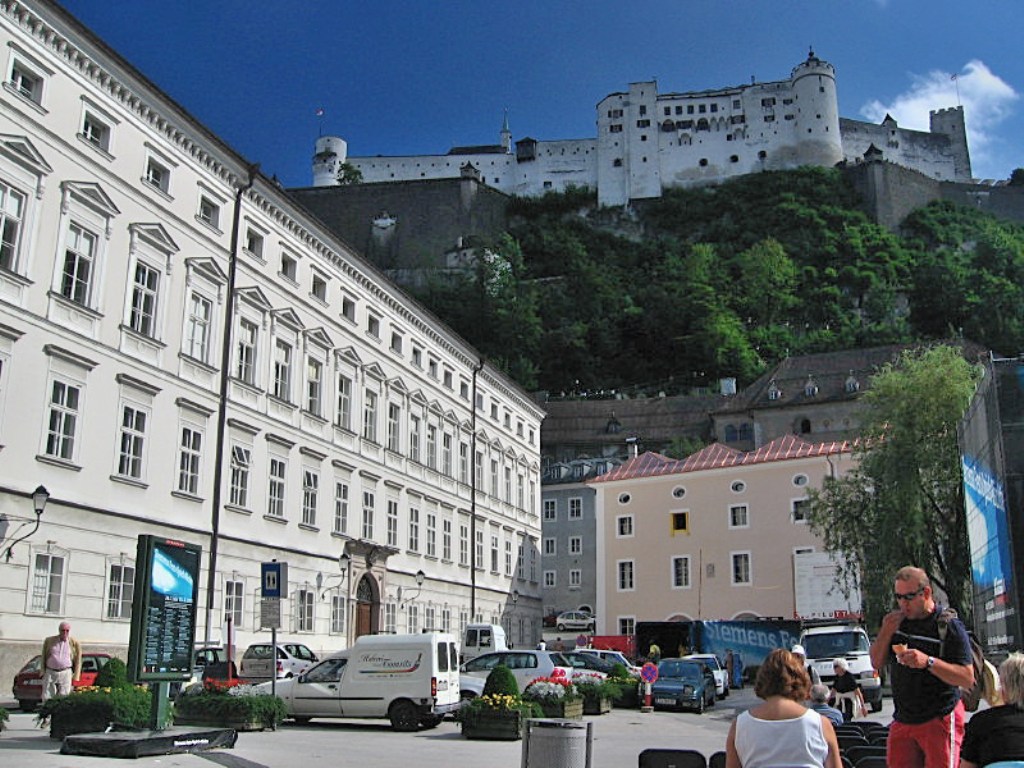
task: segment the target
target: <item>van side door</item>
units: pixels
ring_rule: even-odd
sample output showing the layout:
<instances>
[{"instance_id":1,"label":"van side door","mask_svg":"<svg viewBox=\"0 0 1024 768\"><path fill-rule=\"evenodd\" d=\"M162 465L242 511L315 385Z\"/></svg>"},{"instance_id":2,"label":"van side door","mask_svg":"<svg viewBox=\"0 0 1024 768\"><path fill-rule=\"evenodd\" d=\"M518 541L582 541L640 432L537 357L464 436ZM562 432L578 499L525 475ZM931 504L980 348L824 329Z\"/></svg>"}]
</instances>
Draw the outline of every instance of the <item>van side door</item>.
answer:
<instances>
[{"instance_id":1,"label":"van side door","mask_svg":"<svg viewBox=\"0 0 1024 768\"><path fill-rule=\"evenodd\" d=\"M325 660L292 680L292 714L297 717L339 717L343 715L340 696L342 681L348 659L343 657Z\"/></svg>"}]
</instances>

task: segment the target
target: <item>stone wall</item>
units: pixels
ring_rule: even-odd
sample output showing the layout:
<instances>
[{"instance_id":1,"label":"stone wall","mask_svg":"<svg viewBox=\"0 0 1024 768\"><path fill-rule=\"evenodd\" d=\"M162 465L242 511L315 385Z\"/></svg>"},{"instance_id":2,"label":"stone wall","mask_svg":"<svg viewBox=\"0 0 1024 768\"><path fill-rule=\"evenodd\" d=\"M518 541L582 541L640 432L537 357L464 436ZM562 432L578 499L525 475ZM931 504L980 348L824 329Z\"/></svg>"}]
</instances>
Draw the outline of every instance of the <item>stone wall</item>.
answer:
<instances>
[{"instance_id":1,"label":"stone wall","mask_svg":"<svg viewBox=\"0 0 1024 768\"><path fill-rule=\"evenodd\" d=\"M431 180L293 189L288 193L318 218L330 229L364 255L379 268L393 274L410 274L418 270L446 267L445 255L474 238L491 239L507 229L506 209L508 196L474 179L437 179Z\"/></svg>"}]
</instances>

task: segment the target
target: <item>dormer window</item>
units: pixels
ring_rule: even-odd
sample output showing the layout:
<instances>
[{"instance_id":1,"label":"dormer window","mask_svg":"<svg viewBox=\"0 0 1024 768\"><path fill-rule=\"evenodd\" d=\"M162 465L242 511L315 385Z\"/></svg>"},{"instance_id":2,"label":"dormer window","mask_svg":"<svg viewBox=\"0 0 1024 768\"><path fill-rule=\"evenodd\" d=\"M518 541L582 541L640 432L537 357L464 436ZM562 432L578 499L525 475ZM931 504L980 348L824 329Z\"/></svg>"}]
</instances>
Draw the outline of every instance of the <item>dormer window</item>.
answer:
<instances>
[{"instance_id":1,"label":"dormer window","mask_svg":"<svg viewBox=\"0 0 1024 768\"><path fill-rule=\"evenodd\" d=\"M782 395L782 391L777 385L776 381L772 380L769 384L767 395L769 401L778 401Z\"/></svg>"},{"instance_id":2,"label":"dormer window","mask_svg":"<svg viewBox=\"0 0 1024 768\"><path fill-rule=\"evenodd\" d=\"M818 387L815 382L812 376L809 376L805 385L804 389L804 393L806 397L815 397L818 393Z\"/></svg>"},{"instance_id":3,"label":"dormer window","mask_svg":"<svg viewBox=\"0 0 1024 768\"><path fill-rule=\"evenodd\" d=\"M860 388L859 382L851 370L850 374L846 380L844 385L844 389L847 394L850 394L858 392Z\"/></svg>"}]
</instances>

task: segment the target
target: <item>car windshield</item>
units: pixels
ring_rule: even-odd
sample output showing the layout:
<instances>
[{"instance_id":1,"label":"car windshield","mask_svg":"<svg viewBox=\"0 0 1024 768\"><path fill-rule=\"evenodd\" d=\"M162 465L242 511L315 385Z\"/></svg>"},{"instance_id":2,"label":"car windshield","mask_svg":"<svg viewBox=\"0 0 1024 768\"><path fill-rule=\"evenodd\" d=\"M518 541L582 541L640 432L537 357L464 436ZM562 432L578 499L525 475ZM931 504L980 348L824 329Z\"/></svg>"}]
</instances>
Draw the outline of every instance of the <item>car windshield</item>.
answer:
<instances>
[{"instance_id":1,"label":"car windshield","mask_svg":"<svg viewBox=\"0 0 1024 768\"><path fill-rule=\"evenodd\" d=\"M601 657L582 653L573 653L565 655L573 667L582 667L607 673L609 674L614 666L613 662Z\"/></svg>"},{"instance_id":2,"label":"car windshield","mask_svg":"<svg viewBox=\"0 0 1024 768\"><path fill-rule=\"evenodd\" d=\"M700 656L694 658L696 658L710 667L714 670L722 669L716 657L712 656Z\"/></svg>"},{"instance_id":3,"label":"car windshield","mask_svg":"<svg viewBox=\"0 0 1024 768\"><path fill-rule=\"evenodd\" d=\"M698 664L678 661L665 661L658 665L659 679L664 678L679 679L688 682L699 682L703 676Z\"/></svg>"},{"instance_id":4,"label":"car windshield","mask_svg":"<svg viewBox=\"0 0 1024 768\"><path fill-rule=\"evenodd\" d=\"M549 657L552 664L556 666L571 667L572 665L568 659L559 652L550 652Z\"/></svg>"},{"instance_id":5,"label":"car windshield","mask_svg":"<svg viewBox=\"0 0 1024 768\"><path fill-rule=\"evenodd\" d=\"M285 648L290 655L298 659L310 661L316 661L317 657L306 646L299 644L293 645L286 645Z\"/></svg>"},{"instance_id":6,"label":"car windshield","mask_svg":"<svg viewBox=\"0 0 1024 768\"><path fill-rule=\"evenodd\" d=\"M866 635L861 632L836 632L836 633L813 635L805 635L804 642L807 658L813 659L826 658L857 652L869 652L869 645Z\"/></svg>"}]
</instances>

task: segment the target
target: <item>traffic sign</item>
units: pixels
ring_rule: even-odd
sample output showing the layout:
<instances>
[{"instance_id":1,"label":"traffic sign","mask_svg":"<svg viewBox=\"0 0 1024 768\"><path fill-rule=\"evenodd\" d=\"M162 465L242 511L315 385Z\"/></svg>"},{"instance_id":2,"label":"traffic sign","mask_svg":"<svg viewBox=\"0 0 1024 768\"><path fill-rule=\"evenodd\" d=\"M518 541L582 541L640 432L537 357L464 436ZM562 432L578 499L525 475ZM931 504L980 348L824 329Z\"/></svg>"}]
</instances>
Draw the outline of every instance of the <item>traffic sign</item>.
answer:
<instances>
[{"instance_id":1,"label":"traffic sign","mask_svg":"<svg viewBox=\"0 0 1024 768\"><path fill-rule=\"evenodd\" d=\"M279 598L287 594L287 564L274 561L268 563L266 562L261 564L261 571L262 597L270 597Z\"/></svg>"},{"instance_id":2,"label":"traffic sign","mask_svg":"<svg viewBox=\"0 0 1024 768\"><path fill-rule=\"evenodd\" d=\"M647 683L654 683L658 678L658 668L653 662L646 662L641 669L641 678Z\"/></svg>"}]
</instances>

